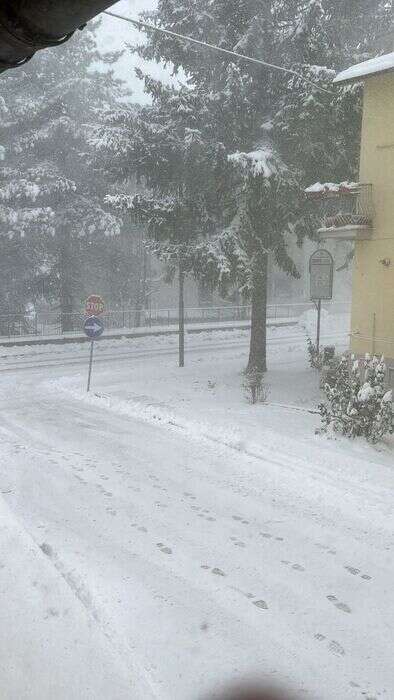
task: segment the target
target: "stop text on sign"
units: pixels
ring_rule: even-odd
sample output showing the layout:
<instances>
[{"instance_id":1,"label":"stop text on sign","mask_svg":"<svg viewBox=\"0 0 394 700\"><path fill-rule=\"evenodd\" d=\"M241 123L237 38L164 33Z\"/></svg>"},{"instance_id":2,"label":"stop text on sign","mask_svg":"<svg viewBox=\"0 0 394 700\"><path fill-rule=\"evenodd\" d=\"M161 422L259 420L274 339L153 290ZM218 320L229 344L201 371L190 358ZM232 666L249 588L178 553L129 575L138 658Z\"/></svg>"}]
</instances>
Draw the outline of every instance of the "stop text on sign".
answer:
<instances>
[{"instance_id":1,"label":"stop text on sign","mask_svg":"<svg viewBox=\"0 0 394 700\"><path fill-rule=\"evenodd\" d=\"M85 312L87 316L96 316L101 314L104 312L105 306L103 299L98 295L90 295L85 303Z\"/></svg>"}]
</instances>

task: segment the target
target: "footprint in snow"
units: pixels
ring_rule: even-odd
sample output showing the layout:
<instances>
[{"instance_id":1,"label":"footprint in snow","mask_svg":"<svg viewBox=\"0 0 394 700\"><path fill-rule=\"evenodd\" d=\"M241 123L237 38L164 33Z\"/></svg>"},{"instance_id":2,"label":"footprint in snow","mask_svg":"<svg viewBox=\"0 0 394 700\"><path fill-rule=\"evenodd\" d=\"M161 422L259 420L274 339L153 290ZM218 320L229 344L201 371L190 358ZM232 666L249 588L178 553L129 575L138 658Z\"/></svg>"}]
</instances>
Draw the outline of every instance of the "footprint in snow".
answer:
<instances>
[{"instance_id":1,"label":"footprint in snow","mask_svg":"<svg viewBox=\"0 0 394 700\"><path fill-rule=\"evenodd\" d=\"M249 600L253 600L255 597L255 595L251 593L243 591L243 590L238 588L234 586L229 586L230 589L235 591L245 597Z\"/></svg>"},{"instance_id":2,"label":"footprint in snow","mask_svg":"<svg viewBox=\"0 0 394 700\"><path fill-rule=\"evenodd\" d=\"M52 548L48 543L45 542L40 545L40 548L44 554L50 558L51 558L54 556L54 552Z\"/></svg>"},{"instance_id":3,"label":"footprint in snow","mask_svg":"<svg viewBox=\"0 0 394 700\"><path fill-rule=\"evenodd\" d=\"M156 547L157 546L161 552L169 555L172 554L172 550L171 548L166 546L162 543L157 543Z\"/></svg>"},{"instance_id":4,"label":"footprint in snow","mask_svg":"<svg viewBox=\"0 0 394 700\"><path fill-rule=\"evenodd\" d=\"M226 575L226 573L222 570L221 569L216 567L212 568L208 565L205 564L201 565L201 568L207 571L209 571L210 570L212 574L223 577L227 576Z\"/></svg>"},{"instance_id":5,"label":"footprint in snow","mask_svg":"<svg viewBox=\"0 0 394 700\"><path fill-rule=\"evenodd\" d=\"M344 566L345 570L346 570L353 575L356 576L360 574L362 579L365 580L372 580L372 577L366 574L361 574L360 570L352 566Z\"/></svg>"},{"instance_id":6,"label":"footprint in snow","mask_svg":"<svg viewBox=\"0 0 394 700\"><path fill-rule=\"evenodd\" d=\"M231 537L230 539L233 543L234 545L239 547L241 548L245 548L246 546L245 542L244 542L240 540L236 537Z\"/></svg>"},{"instance_id":7,"label":"footprint in snow","mask_svg":"<svg viewBox=\"0 0 394 700\"><path fill-rule=\"evenodd\" d=\"M340 602L334 595L330 595L326 598L332 603L340 610L347 613L351 613L351 609L346 603Z\"/></svg>"},{"instance_id":8,"label":"footprint in snow","mask_svg":"<svg viewBox=\"0 0 394 700\"><path fill-rule=\"evenodd\" d=\"M315 546L329 554L334 555L336 554L336 550L332 549L331 547L318 542L317 543L316 541Z\"/></svg>"},{"instance_id":9,"label":"footprint in snow","mask_svg":"<svg viewBox=\"0 0 394 700\"><path fill-rule=\"evenodd\" d=\"M298 571L302 572L305 571L305 568L301 565L297 563L292 564L292 563L287 560L281 560L281 563L285 565L290 565L292 569Z\"/></svg>"},{"instance_id":10,"label":"footprint in snow","mask_svg":"<svg viewBox=\"0 0 394 700\"><path fill-rule=\"evenodd\" d=\"M358 575L360 572L360 570L354 567L350 566L345 566L344 568L350 573L353 575Z\"/></svg>"},{"instance_id":11,"label":"footprint in snow","mask_svg":"<svg viewBox=\"0 0 394 700\"><path fill-rule=\"evenodd\" d=\"M334 654L337 655L341 656L345 655L345 652L343 648L339 643L332 639L329 643L329 651Z\"/></svg>"},{"instance_id":12,"label":"footprint in snow","mask_svg":"<svg viewBox=\"0 0 394 700\"><path fill-rule=\"evenodd\" d=\"M365 700L378 700L377 696L375 695L370 695L366 692L368 691L363 691L361 690L361 695L363 695ZM358 689L361 689L361 688L360 684L353 681L349 682L350 687ZM377 694L380 695L380 693Z\"/></svg>"},{"instance_id":13,"label":"footprint in snow","mask_svg":"<svg viewBox=\"0 0 394 700\"><path fill-rule=\"evenodd\" d=\"M315 639L320 642L322 642L327 641L328 645L328 648L330 652L338 656L343 656L345 655L345 651L344 649L337 641L333 640L329 641L325 636L325 635L319 633L314 635Z\"/></svg>"},{"instance_id":14,"label":"footprint in snow","mask_svg":"<svg viewBox=\"0 0 394 700\"><path fill-rule=\"evenodd\" d=\"M260 534L263 538L268 539L272 539L273 537L276 541L280 541L283 542L284 540L284 538L279 536L275 536L275 537L270 533L264 532L260 532Z\"/></svg>"}]
</instances>

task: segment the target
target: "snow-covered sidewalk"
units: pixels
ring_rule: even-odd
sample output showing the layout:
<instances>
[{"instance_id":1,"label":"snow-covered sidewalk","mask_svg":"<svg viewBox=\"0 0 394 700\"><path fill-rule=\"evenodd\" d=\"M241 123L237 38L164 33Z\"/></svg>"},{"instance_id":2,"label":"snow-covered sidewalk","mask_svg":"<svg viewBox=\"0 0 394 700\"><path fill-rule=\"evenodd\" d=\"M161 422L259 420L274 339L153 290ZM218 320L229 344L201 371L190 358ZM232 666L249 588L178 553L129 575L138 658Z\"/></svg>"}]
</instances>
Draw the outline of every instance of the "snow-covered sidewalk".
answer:
<instances>
[{"instance_id":1,"label":"snow-covered sidewalk","mask_svg":"<svg viewBox=\"0 0 394 700\"><path fill-rule=\"evenodd\" d=\"M71 343L84 343L90 341L82 331L51 335L30 335L10 337L0 336L0 348L20 348L64 345ZM166 325L143 326L136 328L109 328L105 329L100 341L107 340L112 340L148 338L158 336L168 336L177 335L179 331L179 325L174 323ZM235 320L231 321L221 321L189 322L185 324L185 334L199 334L203 332L227 331L250 328L250 320ZM296 326L298 322L298 317L280 317L267 320L267 326L276 328Z\"/></svg>"},{"instance_id":2,"label":"snow-covered sidewalk","mask_svg":"<svg viewBox=\"0 0 394 700\"><path fill-rule=\"evenodd\" d=\"M165 356L129 363L126 382L122 371L119 382L114 368L100 370L90 395L85 395L83 375L65 376L47 386L66 391L80 401L101 406L110 411L156 424L175 425L196 439L205 438L252 455L283 454L305 460L305 455L312 464L322 466L332 471L340 460L341 469L353 475L356 481L376 481L375 466L379 463L381 476L388 467L390 479L394 458L394 438L387 438L383 444L372 447L362 439L351 441L337 436L335 440L314 434L321 424L316 410L321 398L318 373L310 368L307 362L305 336L300 329L269 329L269 369L264 381L267 397L265 402L251 406L243 388L242 370L247 361L247 346L249 335L247 331L227 332L222 339L228 342L228 347L216 348L217 337L208 333L188 341L187 348L194 351L186 359L186 367L181 370ZM336 342L338 349L346 349L347 339L346 333L333 335L330 326L322 342ZM136 350L149 347L148 340L142 339L132 347ZM155 339L162 349L174 339ZM232 347L232 343L237 341L239 346Z\"/></svg>"},{"instance_id":3,"label":"snow-covered sidewalk","mask_svg":"<svg viewBox=\"0 0 394 700\"><path fill-rule=\"evenodd\" d=\"M129 699L134 691L134 697L152 697L144 680L138 676L138 670L126 667L104 634L86 602L81 583L49 561L51 552L44 547L40 548L18 521L1 496L0 501L0 590L2 603L0 614L0 660L1 700L52 700L56 698L80 698L84 700L102 698Z\"/></svg>"}]
</instances>

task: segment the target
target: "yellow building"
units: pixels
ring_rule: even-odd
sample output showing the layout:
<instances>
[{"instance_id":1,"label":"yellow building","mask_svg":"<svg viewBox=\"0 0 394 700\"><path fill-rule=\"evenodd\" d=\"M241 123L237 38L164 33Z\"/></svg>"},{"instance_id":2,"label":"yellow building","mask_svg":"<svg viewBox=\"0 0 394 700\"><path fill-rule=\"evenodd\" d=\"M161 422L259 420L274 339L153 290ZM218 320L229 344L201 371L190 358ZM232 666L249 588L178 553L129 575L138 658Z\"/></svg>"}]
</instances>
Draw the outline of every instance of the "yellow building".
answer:
<instances>
[{"instance_id":1,"label":"yellow building","mask_svg":"<svg viewBox=\"0 0 394 700\"><path fill-rule=\"evenodd\" d=\"M355 252L352 289L351 349L358 357L367 353L385 355L388 372L388 383L394 387L394 52L351 67L339 74L334 82L341 85L357 81L364 81L364 100L359 183L351 183L342 187L341 206L336 203L319 234L322 240L336 239L351 240L355 242Z\"/></svg>"}]
</instances>

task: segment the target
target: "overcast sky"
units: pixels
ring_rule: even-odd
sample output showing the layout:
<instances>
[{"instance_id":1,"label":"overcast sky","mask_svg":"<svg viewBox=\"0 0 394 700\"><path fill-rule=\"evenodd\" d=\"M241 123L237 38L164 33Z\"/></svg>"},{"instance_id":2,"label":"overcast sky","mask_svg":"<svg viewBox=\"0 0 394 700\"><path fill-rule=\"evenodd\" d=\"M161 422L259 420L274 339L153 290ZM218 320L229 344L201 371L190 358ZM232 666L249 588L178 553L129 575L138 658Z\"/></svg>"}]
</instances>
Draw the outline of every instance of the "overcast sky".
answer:
<instances>
[{"instance_id":1,"label":"overcast sky","mask_svg":"<svg viewBox=\"0 0 394 700\"><path fill-rule=\"evenodd\" d=\"M123 48L126 42L138 42L144 36L129 24L103 14L101 14L102 21L98 36L100 49L106 49L111 50ZM116 70L117 75L126 81L133 92L133 101L146 102L148 98L144 95L142 82L137 79L133 69L138 66L144 69L148 68L149 73L155 77L161 77L165 76L170 80L169 73L160 65L154 63L149 65L127 52L119 61ZM109 9L132 18L138 18L138 12L155 9L158 0L121 0Z\"/></svg>"}]
</instances>

